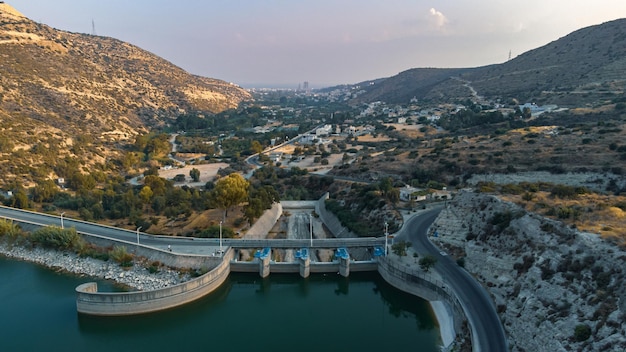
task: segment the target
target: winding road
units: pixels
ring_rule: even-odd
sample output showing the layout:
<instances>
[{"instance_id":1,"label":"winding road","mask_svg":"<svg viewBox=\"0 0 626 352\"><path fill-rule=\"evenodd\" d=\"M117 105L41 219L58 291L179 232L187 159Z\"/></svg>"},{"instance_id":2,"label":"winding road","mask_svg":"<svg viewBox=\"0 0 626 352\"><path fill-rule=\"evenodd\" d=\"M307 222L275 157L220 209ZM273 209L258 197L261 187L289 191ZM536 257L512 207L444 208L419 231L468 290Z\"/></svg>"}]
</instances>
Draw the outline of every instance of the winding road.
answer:
<instances>
[{"instance_id":1,"label":"winding road","mask_svg":"<svg viewBox=\"0 0 626 352\"><path fill-rule=\"evenodd\" d=\"M503 352L509 350L503 328L492 301L487 291L451 258L444 254L429 241L427 234L428 229L443 208L439 207L411 218L406 222L396 238L400 240L410 241L414 249L421 254L430 254L436 258L437 262L434 268L440 273L447 284L456 294L464 310L472 328L474 351L489 352Z\"/></svg>"}]
</instances>

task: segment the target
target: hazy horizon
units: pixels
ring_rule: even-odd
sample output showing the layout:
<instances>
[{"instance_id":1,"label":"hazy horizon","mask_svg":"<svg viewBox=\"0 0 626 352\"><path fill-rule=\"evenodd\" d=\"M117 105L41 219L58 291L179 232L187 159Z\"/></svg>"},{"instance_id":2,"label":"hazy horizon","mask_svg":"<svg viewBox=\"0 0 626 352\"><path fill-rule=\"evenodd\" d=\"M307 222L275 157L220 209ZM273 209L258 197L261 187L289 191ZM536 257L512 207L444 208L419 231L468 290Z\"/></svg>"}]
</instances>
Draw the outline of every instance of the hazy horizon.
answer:
<instances>
[{"instance_id":1,"label":"hazy horizon","mask_svg":"<svg viewBox=\"0 0 626 352\"><path fill-rule=\"evenodd\" d=\"M512 58L560 38L576 30L626 16L626 2L622 0L574 1L557 0L549 2L536 0L503 2L495 0L485 0L475 3L446 0L428 2L417 0L396 0L388 2L368 0L346 0L339 2L326 0L282 1L278 0L226 2L222 1L180 2L157 0L149 2L113 0L105 2L90 0L81 1L67 0L11 0L5 2L33 20L62 30L108 36L128 42L158 55L193 74L220 79L246 87L274 87L295 88L307 80L312 88L355 83L391 76L408 69L420 67L474 67L506 62L510 52Z\"/></svg>"}]
</instances>

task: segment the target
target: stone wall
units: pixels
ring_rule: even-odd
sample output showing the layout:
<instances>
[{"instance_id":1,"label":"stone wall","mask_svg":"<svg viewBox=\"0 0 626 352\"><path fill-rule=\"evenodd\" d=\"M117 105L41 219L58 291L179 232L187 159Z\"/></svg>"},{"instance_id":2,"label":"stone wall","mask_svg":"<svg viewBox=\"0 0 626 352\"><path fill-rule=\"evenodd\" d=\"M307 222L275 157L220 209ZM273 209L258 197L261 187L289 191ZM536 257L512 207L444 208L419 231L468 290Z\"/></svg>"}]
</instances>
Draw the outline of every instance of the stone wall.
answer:
<instances>
[{"instance_id":1,"label":"stone wall","mask_svg":"<svg viewBox=\"0 0 626 352\"><path fill-rule=\"evenodd\" d=\"M142 314L168 309L188 303L208 294L218 288L227 278L230 272L230 261L233 257L235 250L229 249L224 255L223 261L211 271L195 279L170 287L148 291L122 292L97 292L97 284L93 283L82 284L76 288L77 295L76 299L77 309L79 313L91 315L116 316Z\"/></svg>"}]
</instances>

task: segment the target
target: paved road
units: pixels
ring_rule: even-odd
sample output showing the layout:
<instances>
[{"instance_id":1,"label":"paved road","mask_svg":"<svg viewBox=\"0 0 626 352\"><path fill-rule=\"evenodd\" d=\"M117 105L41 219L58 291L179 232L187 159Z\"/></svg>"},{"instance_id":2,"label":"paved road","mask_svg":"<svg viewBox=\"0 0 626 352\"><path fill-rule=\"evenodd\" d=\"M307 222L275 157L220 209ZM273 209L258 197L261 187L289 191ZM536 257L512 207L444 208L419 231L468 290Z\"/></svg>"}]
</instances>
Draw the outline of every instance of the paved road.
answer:
<instances>
[{"instance_id":1,"label":"paved road","mask_svg":"<svg viewBox=\"0 0 626 352\"><path fill-rule=\"evenodd\" d=\"M464 309L472 327L474 350L484 352L499 352L508 351L507 343L503 328L490 297L485 289L479 284L463 269L456 264L450 257L441 254L439 250L428 240L427 231L429 227L440 213L441 208L436 208L408 220L398 235L397 239L410 241L414 249L420 254L427 253L433 255L437 260L435 268L442 276L447 284L456 294Z\"/></svg>"},{"instance_id":2,"label":"paved road","mask_svg":"<svg viewBox=\"0 0 626 352\"><path fill-rule=\"evenodd\" d=\"M170 244L175 251L177 250L182 253L202 254L206 255L210 254L210 250L202 247L218 247L219 239L204 239L183 237L155 236L140 232L139 237L140 244L161 248L165 248ZM63 224L65 228L75 227L78 232L92 234L129 242L137 243L137 232L108 226L71 219L64 217ZM229 246L239 248L259 248L263 247L282 248L301 248L310 246L310 240L306 237L302 239L291 239L275 240L260 239L256 240L248 239L223 239L223 246ZM33 212L0 206L0 217L42 225L50 225L61 226L61 220L59 216ZM384 238L334 238L330 239L313 239L313 248L362 247L381 246L384 242Z\"/></svg>"}]
</instances>

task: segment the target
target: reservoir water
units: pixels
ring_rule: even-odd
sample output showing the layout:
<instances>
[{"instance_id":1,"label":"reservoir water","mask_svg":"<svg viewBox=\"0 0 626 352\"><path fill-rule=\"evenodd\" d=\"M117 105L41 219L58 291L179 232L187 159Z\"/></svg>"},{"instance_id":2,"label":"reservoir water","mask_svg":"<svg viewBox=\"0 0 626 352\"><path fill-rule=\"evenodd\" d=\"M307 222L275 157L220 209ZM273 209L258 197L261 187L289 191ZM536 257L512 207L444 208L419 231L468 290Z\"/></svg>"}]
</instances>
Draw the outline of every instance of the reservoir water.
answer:
<instances>
[{"instance_id":1,"label":"reservoir water","mask_svg":"<svg viewBox=\"0 0 626 352\"><path fill-rule=\"evenodd\" d=\"M0 258L0 351L7 351L205 351L214 350L225 351L242 350L265 351L390 351L400 349L406 351L437 351L440 339L436 320L427 301L394 289L375 273L356 273L347 278L336 275L313 275L306 280L296 275L271 275L266 280L252 274L232 274L220 289L198 301L169 311L145 315L126 317L96 317L80 315L76 312L74 288L78 285L92 280L54 271L34 264ZM110 283L99 281L100 290L119 290Z\"/></svg>"}]
</instances>

